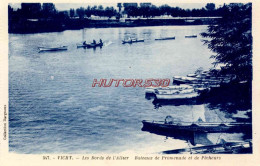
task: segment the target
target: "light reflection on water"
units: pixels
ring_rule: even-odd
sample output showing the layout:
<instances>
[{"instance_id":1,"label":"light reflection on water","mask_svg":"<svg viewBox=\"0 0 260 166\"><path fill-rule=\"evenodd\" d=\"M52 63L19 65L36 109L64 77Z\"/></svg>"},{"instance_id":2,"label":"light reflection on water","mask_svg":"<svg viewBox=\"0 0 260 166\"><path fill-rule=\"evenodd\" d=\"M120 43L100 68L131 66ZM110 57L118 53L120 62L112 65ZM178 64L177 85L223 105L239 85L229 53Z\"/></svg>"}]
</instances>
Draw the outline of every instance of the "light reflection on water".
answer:
<instances>
[{"instance_id":1,"label":"light reflection on water","mask_svg":"<svg viewBox=\"0 0 260 166\"><path fill-rule=\"evenodd\" d=\"M207 104L181 105L164 105L155 109L152 100L145 100L144 88L125 88L121 87L99 88L91 88L93 79L109 78L131 78L136 79L159 78L171 78L175 75L185 75L193 72L200 67L207 69L211 67L212 60L208 58L212 54L201 41L201 37L193 39L185 39L184 35L198 34L206 30L206 26L170 26L166 27L111 28L89 29L59 32L21 35L17 34L9 34L9 88L10 140L10 150L19 153L122 153L126 152L153 153L176 148L184 148L188 146L188 139L173 138L141 131L142 125L141 121L145 119L150 120L163 120L166 115L171 115L183 121L195 121L200 117L208 121L219 121L220 116L224 121L234 121L232 113L209 109ZM76 48L76 44L85 40L90 43L94 38L97 42L101 38L105 43L105 47L93 49ZM38 53L37 46L61 46L68 45L68 51ZM121 40L128 37L136 37L145 39L145 43L121 44ZM244 140L244 134L222 134L221 137L231 140ZM218 140L220 134L209 134L203 137L213 143ZM154 38L175 36L177 40L161 41L154 41Z\"/></svg>"}]
</instances>

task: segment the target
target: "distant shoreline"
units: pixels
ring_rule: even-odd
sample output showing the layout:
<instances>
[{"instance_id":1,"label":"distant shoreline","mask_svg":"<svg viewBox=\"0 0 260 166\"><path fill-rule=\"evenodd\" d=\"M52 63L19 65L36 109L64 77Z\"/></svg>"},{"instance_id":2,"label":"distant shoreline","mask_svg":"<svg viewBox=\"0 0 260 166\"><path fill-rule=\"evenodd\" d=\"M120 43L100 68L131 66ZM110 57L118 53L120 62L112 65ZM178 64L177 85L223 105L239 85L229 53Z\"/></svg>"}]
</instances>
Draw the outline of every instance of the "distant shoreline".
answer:
<instances>
[{"instance_id":1,"label":"distant shoreline","mask_svg":"<svg viewBox=\"0 0 260 166\"><path fill-rule=\"evenodd\" d=\"M80 19L56 20L29 20L11 21L9 19L9 24L8 33L15 34L25 34L36 33L57 32L61 32L67 30L78 30L86 28L111 28L130 27L134 27L157 26L180 26L203 25L208 25L213 22L218 18L214 17L210 18L211 17L199 18L194 18L184 17L186 18L164 19L126 19L122 22L118 20L100 20Z\"/></svg>"}]
</instances>

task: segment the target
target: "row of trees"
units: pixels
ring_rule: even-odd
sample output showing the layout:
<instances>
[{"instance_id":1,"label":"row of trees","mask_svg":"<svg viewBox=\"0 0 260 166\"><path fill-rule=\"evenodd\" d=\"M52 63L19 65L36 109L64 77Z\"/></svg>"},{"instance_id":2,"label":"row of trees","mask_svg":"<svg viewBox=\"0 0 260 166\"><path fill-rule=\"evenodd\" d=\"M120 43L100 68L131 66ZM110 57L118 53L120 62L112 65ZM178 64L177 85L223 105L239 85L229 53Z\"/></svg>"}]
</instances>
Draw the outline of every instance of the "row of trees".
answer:
<instances>
[{"instance_id":1,"label":"row of trees","mask_svg":"<svg viewBox=\"0 0 260 166\"><path fill-rule=\"evenodd\" d=\"M41 6L41 3L21 3L21 8L17 9L17 11L14 11L12 7L9 4L8 8L9 16L17 15L18 16L21 18L40 18L55 17L59 15L59 13L56 9L54 4L52 3L43 3Z\"/></svg>"},{"instance_id":2,"label":"row of trees","mask_svg":"<svg viewBox=\"0 0 260 166\"><path fill-rule=\"evenodd\" d=\"M37 19L41 18L56 19L67 19L70 17L80 17L78 18L90 17L91 15L100 16L104 16L108 17L117 16L118 14L116 10L112 7L107 7L105 8L101 5L97 7L97 6L90 7L84 8L82 7L75 10L76 9L70 9L70 11L58 11L53 3L42 3L44 4L38 3L21 3L21 8L17 9L16 11L9 5L8 7L9 19L25 19L23 18L30 19Z\"/></svg>"},{"instance_id":3,"label":"row of trees","mask_svg":"<svg viewBox=\"0 0 260 166\"><path fill-rule=\"evenodd\" d=\"M101 5L97 6L92 6L94 7L89 6L86 8L81 7L75 10L76 9L70 9L70 17L74 17L78 16L79 18L83 18L84 16L89 17L92 15L103 17L105 16L110 18L114 16L117 16L118 14L118 12L113 8L115 7L107 7L105 8Z\"/></svg>"},{"instance_id":4,"label":"row of trees","mask_svg":"<svg viewBox=\"0 0 260 166\"><path fill-rule=\"evenodd\" d=\"M58 11L53 3L42 3L44 4L38 3L21 3L21 8L20 8L15 11L9 4L8 9L9 23L12 22L16 22L28 19L39 19L58 20L64 20L69 18L68 13L69 12L64 12Z\"/></svg>"},{"instance_id":5,"label":"row of trees","mask_svg":"<svg viewBox=\"0 0 260 166\"><path fill-rule=\"evenodd\" d=\"M139 7L135 6L129 6L124 9L123 13L126 14L131 17L136 17L140 16L145 17L152 17L166 15L170 15L174 17L203 17L216 16L220 16L221 14L222 8L220 8L216 9L214 3L208 3L205 7L205 8L198 9L194 9L190 10L191 9L185 9L187 10L177 7L171 7L168 5L163 5L158 7L153 5L147 6L143 6Z\"/></svg>"},{"instance_id":6,"label":"row of trees","mask_svg":"<svg viewBox=\"0 0 260 166\"><path fill-rule=\"evenodd\" d=\"M89 6L85 8L81 7L77 9L71 9L68 11L58 11L53 3L21 3L21 8L16 11L14 11L12 7L8 6L9 11L9 15L12 19L13 17L26 18L30 18L34 19L39 18L63 18L63 19L71 17L78 17L80 18L89 17L93 15L102 17L103 16L111 18L112 16L120 17L120 14L125 14L129 17L137 17L139 16L147 18L152 17L164 15L170 15L176 17L187 17L191 16L196 17L221 16L220 15L222 11L222 8L215 9L215 3L208 3L205 8L197 9L191 9L193 10L187 9L185 10L181 8L177 7L171 7L167 5L163 5L158 7L153 5L145 6L129 6L125 7L123 11L119 12L113 7L108 7L104 8L102 5L96 6Z\"/></svg>"}]
</instances>

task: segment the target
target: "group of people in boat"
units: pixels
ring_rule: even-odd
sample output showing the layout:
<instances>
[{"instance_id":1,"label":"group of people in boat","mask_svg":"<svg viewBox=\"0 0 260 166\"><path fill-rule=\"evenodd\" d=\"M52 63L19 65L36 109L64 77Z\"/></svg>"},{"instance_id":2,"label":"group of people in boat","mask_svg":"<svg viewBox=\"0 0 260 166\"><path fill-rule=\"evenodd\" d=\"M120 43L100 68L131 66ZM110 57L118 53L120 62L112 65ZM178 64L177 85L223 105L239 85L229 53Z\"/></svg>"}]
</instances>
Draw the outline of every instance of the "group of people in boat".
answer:
<instances>
[{"instance_id":1,"label":"group of people in boat","mask_svg":"<svg viewBox=\"0 0 260 166\"><path fill-rule=\"evenodd\" d=\"M96 40L92 40L94 41L90 44L96 45L96 43L97 45ZM98 44L103 44L103 43L102 39L100 39ZM83 45L87 45L86 40L85 42L84 40Z\"/></svg>"}]
</instances>

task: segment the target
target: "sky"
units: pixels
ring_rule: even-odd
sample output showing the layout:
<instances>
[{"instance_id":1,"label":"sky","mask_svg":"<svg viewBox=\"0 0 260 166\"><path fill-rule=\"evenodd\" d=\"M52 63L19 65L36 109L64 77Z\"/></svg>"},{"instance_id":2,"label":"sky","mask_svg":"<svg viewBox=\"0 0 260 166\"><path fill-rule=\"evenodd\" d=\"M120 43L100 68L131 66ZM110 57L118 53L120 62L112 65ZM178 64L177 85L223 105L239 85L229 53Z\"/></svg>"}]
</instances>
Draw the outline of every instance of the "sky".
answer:
<instances>
[{"instance_id":1,"label":"sky","mask_svg":"<svg viewBox=\"0 0 260 166\"><path fill-rule=\"evenodd\" d=\"M82 7L86 8L88 5L91 6L97 5L102 5L103 7L112 6L115 8L117 8L117 3L54 3L57 10L61 11L68 10L71 8L77 9L76 8ZM199 9L206 6L206 3L168 3L169 6L174 7L179 7L185 9L192 9L194 8ZM20 3L12 3L14 4L10 4L14 9L22 7ZM166 3L151 3L156 6L160 6ZM219 5L223 5L224 4L216 3L215 2L216 7L219 7Z\"/></svg>"}]
</instances>

